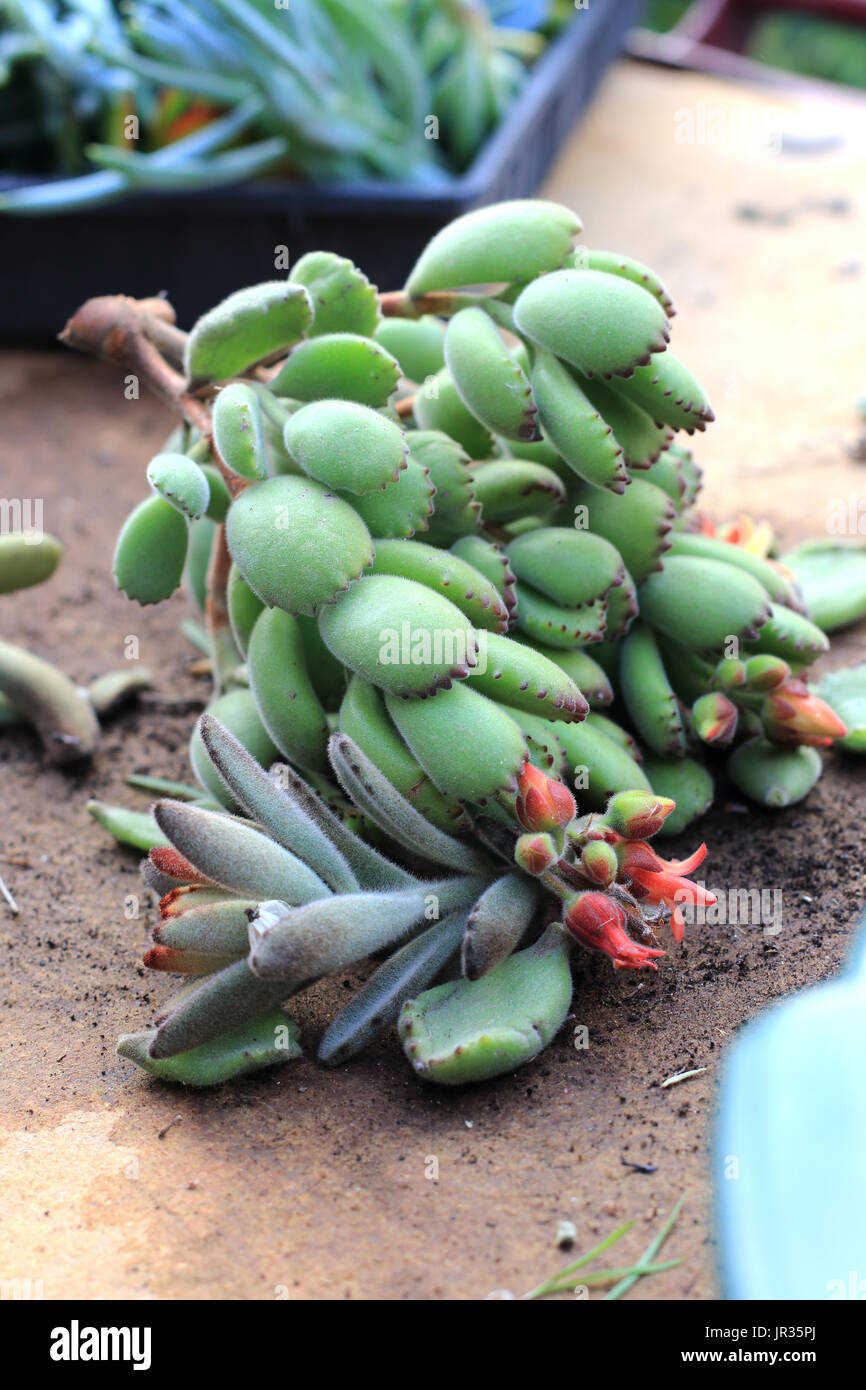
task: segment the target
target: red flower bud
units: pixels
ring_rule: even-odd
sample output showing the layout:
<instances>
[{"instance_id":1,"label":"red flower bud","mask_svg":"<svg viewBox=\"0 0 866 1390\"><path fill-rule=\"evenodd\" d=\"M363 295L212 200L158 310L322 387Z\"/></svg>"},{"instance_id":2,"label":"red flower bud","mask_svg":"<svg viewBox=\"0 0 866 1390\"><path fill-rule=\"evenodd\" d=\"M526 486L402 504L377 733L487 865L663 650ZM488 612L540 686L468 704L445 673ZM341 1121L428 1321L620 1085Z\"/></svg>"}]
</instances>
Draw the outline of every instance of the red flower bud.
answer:
<instances>
[{"instance_id":1,"label":"red flower bud","mask_svg":"<svg viewBox=\"0 0 866 1390\"><path fill-rule=\"evenodd\" d=\"M519 779L516 806L517 815L522 825L529 831L551 832L560 830L569 824L576 814L576 803L571 793L563 783L550 777L527 761Z\"/></svg>"},{"instance_id":2,"label":"red flower bud","mask_svg":"<svg viewBox=\"0 0 866 1390\"><path fill-rule=\"evenodd\" d=\"M653 958L666 954L662 949L647 947L635 941L627 932L625 911L613 900L601 892L588 892L574 895L567 909L564 920L569 933L584 946L603 951L610 956L616 969L639 969L645 967L657 969Z\"/></svg>"},{"instance_id":3,"label":"red flower bud","mask_svg":"<svg viewBox=\"0 0 866 1390\"><path fill-rule=\"evenodd\" d=\"M550 833L526 833L519 837L516 843L514 855L516 863L527 872L535 876L540 875L557 862L560 856L556 843Z\"/></svg>"},{"instance_id":4,"label":"red flower bud","mask_svg":"<svg viewBox=\"0 0 866 1390\"><path fill-rule=\"evenodd\" d=\"M616 852L611 845L602 840L592 840L584 847L581 859L581 869L585 877L602 887L608 887L615 879L619 870L619 863Z\"/></svg>"},{"instance_id":5,"label":"red flower bud","mask_svg":"<svg viewBox=\"0 0 866 1390\"><path fill-rule=\"evenodd\" d=\"M758 654L749 658L745 667L747 684L750 691L768 691L776 688L789 678L791 674L790 665L780 657L764 654Z\"/></svg>"},{"instance_id":6,"label":"red flower bud","mask_svg":"<svg viewBox=\"0 0 866 1390\"><path fill-rule=\"evenodd\" d=\"M650 838L659 831L665 820L675 808L676 804L673 800L640 790L630 790L617 793L609 800L603 819L614 830L627 839L638 840Z\"/></svg>"},{"instance_id":7,"label":"red flower bud","mask_svg":"<svg viewBox=\"0 0 866 1390\"><path fill-rule=\"evenodd\" d=\"M736 732L738 720L738 711L736 705L722 692L710 692L698 698L691 709L691 720L693 732L704 742L722 745L729 743Z\"/></svg>"},{"instance_id":8,"label":"red flower bud","mask_svg":"<svg viewBox=\"0 0 866 1390\"><path fill-rule=\"evenodd\" d=\"M833 740L847 735L847 727L828 704L810 691L808 686L801 679L792 677L772 691L764 702L762 716L767 737L778 743L806 744L816 746L830 746Z\"/></svg>"}]
</instances>

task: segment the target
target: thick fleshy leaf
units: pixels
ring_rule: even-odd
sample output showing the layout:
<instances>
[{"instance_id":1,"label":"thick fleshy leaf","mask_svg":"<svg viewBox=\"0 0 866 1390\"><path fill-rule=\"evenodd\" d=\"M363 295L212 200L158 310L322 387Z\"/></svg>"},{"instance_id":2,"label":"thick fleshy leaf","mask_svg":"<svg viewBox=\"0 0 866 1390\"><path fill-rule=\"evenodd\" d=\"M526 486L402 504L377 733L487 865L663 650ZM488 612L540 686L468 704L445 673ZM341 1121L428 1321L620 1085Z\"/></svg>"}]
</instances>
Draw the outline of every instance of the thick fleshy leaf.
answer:
<instances>
[{"instance_id":1,"label":"thick fleshy leaf","mask_svg":"<svg viewBox=\"0 0 866 1390\"><path fill-rule=\"evenodd\" d=\"M0 534L0 594L6 594L44 582L53 574L60 560L62 549L61 542L49 534L35 530Z\"/></svg>"},{"instance_id":2,"label":"thick fleshy leaf","mask_svg":"<svg viewBox=\"0 0 866 1390\"><path fill-rule=\"evenodd\" d=\"M406 940L439 913L444 916L468 906L484 880L456 877L428 882L399 892L338 895L291 910L277 903L264 903L250 925L251 952L249 961L256 974L265 979L282 979L288 995L322 976L344 968L385 947Z\"/></svg>"},{"instance_id":3,"label":"thick fleshy leaf","mask_svg":"<svg viewBox=\"0 0 866 1390\"><path fill-rule=\"evenodd\" d=\"M652 630L644 624L636 624L622 642L620 650L620 690L631 720L640 738L657 755L664 758L684 756L687 744L686 731L678 700L665 671L663 660Z\"/></svg>"},{"instance_id":4,"label":"thick fleshy leaf","mask_svg":"<svg viewBox=\"0 0 866 1390\"><path fill-rule=\"evenodd\" d=\"M375 333L379 322L379 306L375 288L353 262L330 252L310 252L299 259L289 274L289 283L306 287L312 304L313 320L307 331L309 337L340 332L348 332L369 337Z\"/></svg>"},{"instance_id":5,"label":"thick fleshy leaf","mask_svg":"<svg viewBox=\"0 0 866 1390\"><path fill-rule=\"evenodd\" d=\"M398 425L375 410L351 400L314 400L297 410L286 423L284 435L285 448L307 475L332 488L358 495L377 490L397 481L401 470L406 466L407 448L405 437Z\"/></svg>"},{"instance_id":6,"label":"thick fleshy leaf","mask_svg":"<svg viewBox=\"0 0 866 1390\"><path fill-rule=\"evenodd\" d=\"M408 539L418 531L427 531L433 514L436 489L433 484L428 469L419 463L410 455L397 480L376 491L369 491L359 496L346 492L340 494L353 506L373 536L392 539Z\"/></svg>"},{"instance_id":7,"label":"thick fleshy leaf","mask_svg":"<svg viewBox=\"0 0 866 1390\"><path fill-rule=\"evenodd\" d=\"M528 750L518 725L493 701L461 682L427 700L404 700L389 694L385 697L390 715L416 759L443 793L466 801L483 803L500 792L513 792Z\"/></svg>"},{"instance_id":8,"label":"thick fleshy leaf","mask_svg":"<svg viewBox=\"0 0 866 1390\"><path fill-rule=\"evenodd\" d=\"M496 587L469 563L450 552L424 543L408 540L377 540L372 570L374 574L390 574L418 582L447 598L459 608L474 626L495 633L505 632L508 622L508 613Z\"/></svg>"},{"instance_id":9,"label":"thick fleshy leaf","mask_svg":"<svg viewBox=\"0 0 866 1390\"><path fill-rule=\"evenodd\" d=\"M442 432L463 449L469 457L475 460L489 458L493 450L492 433L470 411L464 403L447 368L443 368L433 377L427 379L416 394L414 406L414 416L420 430ZM409 442L411 448L413 440L410 433Z\"/></svg>"},{"instance_id":10,"label":"thick fleshy leaf","mask_svg":"<svg viewBox=\"0 0 866 1390\"><path fill-rule=\"evenodd\" d=\"M624 567L620 554L612 544L594 533L565 527L539 527L512 541L507 548L508 560L518 579L530 585L557 605L576 609L605 597L614 586L624 582Z\"/></svg>"},{"instance_id":11,"label":"thick fleshy leaf","mask_svg":"<svg viewBox=\"0 0 866 1390\"><path fill-rule=\"evenodd\" d=\"M314 871L298 857L257 830L239 820L183 803L163 800L156 803L153 811L158 825L171 842L198 870L215 883L233 892L259 900L277 898L293 904L302 904L330 894L330 889Z\"/></svg>"},{"instance_id":12,"label":"thick fleshy leaf","mask_svg":"<svg viewBox=\"0 0 866 1390\"><path fill-rule=\"evenodd\" d=\"M712 775L706 767L690 758L681 758L674 760L664 760L648 757L643 761L643 769L650 782L653 792L676 801L676 808L666 819L659 833L663 836L677 835L709 809L714 795L714 781Z\"/></svg>"},{"instance_id":13,"label":"thick fleshy leaf","mask_svg":"<svg viewBox=\"0 0 866 1390\"><path fill-rule=\"evenodd\" d=\"M805 543L781 557L781 563L793 571L800 586L809 616L824 632L831 632L866 617L866 545L818 540Z\"/></svg>"},{"instance_id":14,"label":"thick fleshy leaf","mask_svg":"<svg viewBox=\"0 0 866 1390\"><path fill-rule=\"evenodd\" d=\"M338 398L372 407L383 407L397 386L400 374L398 363L387 349L371 339L350 333L333 333L314 337L298 345L269 384L270 390L278 396L285 396L301 401L314 401L326 398Z\"/></svg>"},{"instance_id":15,"label":"thick fleshy leaf","mask_svg":"<svg viewBox=\"0 0 866 1390\"><path fill-rule=\"evenodd\" d=\"M253 386L240 382L234 382L220 389L214 403L212 417L215 447L226 466L239 476L249 479L260 479L266 476L268 469L268 460L263 415L259 396Z\"/></svg>"},{"instance_id":16,"label":"thick fleshy leaf","mask_svg":"<svg viewBox=\"0 0 866 1390\"><path fill-rule=\"evenodd\" d=\"M855 753L866 753L866 662L857 666L838 669L827 674L817 687L817 694L829 704L846 726L848 731L846 736L836 741L834 746Z\"/></svg>"},{"instance_id":17,"label":"thick fleshy leaf","mask_svg":"<svg viewBox=\"0 0 866 1390\"><path fill-rule=\"evenodd\" d=\"M322 637L332 653L349 668L377 686L404 696L423 695L464 676L475 663L478 644L474 629L461 610L443 596L412 580L388 575L367 575L322 612L319 620Z\"/></svg>"},{"instance_id":18,"label":"thick fleshy leaf","mask_svg":"<svg viewBox=\"0 0 866 1390\"><path fill-rule=\"evenodd\" d=\"M251 635L247 656L250 689L261 719L275 745L291 763L311 772L326 772L328 768L327 753L328 726L326 716L309 677L298 619L281 609L265 609L257 619Z\"/></svg>"},{"instance_id":19,"label":"thick fleshy leaf","mask_svg":"<svg viewBox=\"0 0 866 1390\"><path fill-rule=\"evenodd\" d=\"M529 1061L551 1041L565 1020L573 994L568 949L561 932L551 928L539 942L503 961L480 980L460 980L435 987L405 1004L399 1018L399 1031L407 1057L417 1073L423 1078L439 1084L456 1085L490 1079Z\"/></svg>"},{"instance_id":20,"label":"thick fleshy leaf","mask_svg":"<svg viewBox=\"0 0 866 1390\"><path fill-rule=\"evenodd\" d=\"M210 704L208 714L219 721L259 765L269 766L278 756L277 748L262 720L252 693L247 689L236 689L224 693ZM214 767L202 738L202 721L205 716L201 716L194 728L190 739L189 756L196 778L215 800L231 810L236 809L235 802Z\"/></svg>"},{"instance_id":21,"label":"thick fleshy leaf","mask_svg":"<svg viewBox=\"0 0 866 1390\"><path fill-rule=\"evenodd\" d=\"M332 735L329 746L330 757L337 778L358 809L387 832L391 838L420 857L464 873L485 873L489 867L488 859L468 842L449 835L433 826L390 782L374 763L351 738L342 733Z\"/></svg>"},{"instance_id":22,"label":"thick fleshy leaf","mask_svg":"<svg viewBox=\"0 0 866 1390\"><path fill-rule=\"evenodd\" d=\"M476 501L480 504L483 521L488 525L507 523L531 515L545 516L564 503L566 499L565 487L558 475L542 465L519 459L489 460L475 465L471 469L472 486Z\"/></svg>"},{"instance_id":23,"label":"thick fleshy leaf","mask_svg":"<svg viewBox=\"0 0 866 1390\"><path fill-rule=\"evenodd\" d=\"M779 657L791 664L811 665L821 655L829 650L830 643L823 631L805 616L779 604L773 603L767 620L761 627L754 641L747 644L750 650Z\"/></svg>"},{"instance_id":24,"label":"thick fleshy leaf","mask_svg":"<svg viewBox=\"0 0 866 1390\"><path fill-rule=\"evenodd\" d=\"M702 388L682 362L670 350L654 356L649 365L637 367L633 375L627 378L617 377L611 383L613 388L644 410L656 421L677 430L684 429L689 433L704 429L715 417Z\"/></svg>"},{"instance_id":25,"label":"thick fleshy leaf","mask_svg":"<svg viewBox=\"0 0 866 1390\"><path fill-rule=\"evenodd\" d=\"M514 318L517 330L588 376L624 376L649 363L651 354L663 352L670 337L667 316L656 300L628 280L594 270L572 269L557 271L531 281L514 304Z\"/></svg>"},{"instance_id":26,"label":"thick fleshy leaf","mask_svg":"<svg viewBox=\"0 0 866 1390\"><path fill-rule=\"evenodd\" d=\"M755 801L772 808L782 808L803 800L820 778L823 766L819 752L815 747L804 745L794 747L777 745L762 738L755 738L737 747L728 760L727 769L732 780L743 793Z\"/></svg>"},{"instance_id":27,"label":"thick fleshy leaf","mask_svg":"<svg viewBox=\"0 0 866 1390\"><path fill-rule=\"evenodd\" d=\"M633 478L621 497L605 489L584 487L574 494L573 500L577 505L575 515L585 527L608 540L619 552L631 577L638 583L653 571L661 568L662 557L669 548L669 535L676 512L672 501L662 490L643 478Z\"/></svg>"},{"instance_id":28,"label":"thick fleshy leaf","mask_svg":"<svg viewBox=\"0 0 866 1390\"><path fill-rule=\"evenodd\" d=\"M156 492L186 517L195 519L208 509L210 497L210 489L207 477L197 463L185 455L178 453L163 453L155 456L147 466L147 480Z\"/></svg>"},{"instance_id":29,"label":"thick fleshy leaf","mask_svg":"<svg viewBox=\"0 0 866 1390\"><path fill-rule=\"evenodd\" d=\"M395 1022L404 1003L435 979L459 948L465 929L467 914L463 911L451 915L427 928L422 934L398 949L376 970L329 1025L320 1043L318 1058L325 1065L336 1066L356 1055Z\"/></svg>"},{"instance_id":30,"label":"thick fleshy leaf","mask_svg":"<svg viewBox=\"0 0 866 1390\"><path fill-rule=\"evenodd\" d=\"M535 199L509 201L478 209L454 220L434 237L420 257L407 282L407 292L414 297L433 290L465 286L529 280L561 265L571 250L572 239L581 229L580 218L560 204Z\"/></svg>"},{"instance_id":31,"label":"thick fleshy leaf","mask_svg":"<svg viewBox=\"0 0 866 1390\"><path fill-rule=\"evenodd\" d=\"M372 562L373 550L370 534L353 507L311 479L287 476L273 477L237 496L227 517L227 537L231 555L253 592L268 605L314 617Z\"/></svg>"},{"instance_id":32,"label":"thick fleshy leaf","mask_svg":"<svg viewBox=\"0 0 866 1390\"><path fill-rule=\"evenodd\" d=\"M381 691L355 674L350 681L340 708L339 717L339 731L352 739L403 797L419 812L441 830L453 834L469 828L469 821L461 805L454 799L443 796L411 754L388 714Z\"/></svg>"},{"instance_id":33,"label":"thick fleshy leaf","mask_svg":"<svg viewBox=\"0 0 866 1390\"><path fill-rule=\"evenodd\" d=\"M222 380L239 375L256 362L292 345L302 337L311 324L313 313L311 297L303 285L274 280L237 291L205 314L195 324L189 336L186 351L186 369L191 382Z\"/></svg>"},{"instance_id":34,"label":"thick fleshy leaf","mask_svg":"<svg viewBox=\"0 0 866 1390\"><path fill-rule=\"evenodd\" d=\"M247 813L266 829L277 842L298 855L336 892L352 892L359 887L358 881L343 856L323 829L309 814L300 802L279 786L242 744L212 713L204 713L199 724L202 742L216 770L230 792Z\"/></svg>"},{"instance_id":35,"label":"thick fleshy leaf","mask_svg":"<svg viewBox=\"0 0 866 1390\"><path fill-rule=\"evenodd\" d=\"M771 614L769 597L761 584L745 571L719 561L687 556L667 556L662 571L649 576L639 588L638 596L642 619L675 640L700 650L721 649L729 638L754 639Z\"/></svg>"},{"instance_id":36,"label":"thick fleshy leaf","mask_svg":"<svg viewBox=\"0 0 866 1390\"><path fill-rule=\"evenodd\" d=\"M394 318L384 318L376 330L375 337L398 361L403 376L416 383L421 383L438 372L445 365L444 352L444 324L434 316L423 316L417 320Z\"/></svg>"},{"instance_id":37,"label":"thick fleshy leaf","mask_svg":"<svg viewBox=\"0 0 866 1390\"><path fill-rule=\"evenodd\" d=\"M478 980L512 953L531 924L539 901L539 888L527 874L514 873L505 875L488 887L475 904L467 920L461 955L463 975L470 980Z\"/></svg>"},{"instance_id":38,"label":"thick fleshy leaf","mask_svg":"<svg viewBox=\"0 0 866 1390\"><path fill-rule=\"evenodd\" d=\"M613 430L596 405L581 388L574 376L556 356L540 349L536 353L531 377L534 394L545 433L572 471L586 482L619 493L623 492L628 480L623 449Z\"/></svg>"},{"instance_id":39,"label":"thick fleshy leaf","mask_svg":"<svg viewBox=\"0 0 866 1390\"><path fill-rule=\"evenodd\" d=\"M862 1164L866 1143L866 1096L857 1064L866 1047L866 958L862 925L852 956L839 976L771 1008L739 1034L725 1060L713 1153L714 1181L723 1288L727 1299L822 1301L862 1297L862 1252L866 1246L866 1209L862 1197Z\"/></svg>"},{"instance_id":40,"label":"thick fleshy leaf","mask_svg":"<svg viewBox=\"0 0 866 1390\"><path fill-rule=\"evenodd\" d=\"M186 558L189 532L186 518L178 509L159 495L152 495L136 507L126 520L118 537L114 553L113 570L117 585L127 596L143 605L159 602L173 594L181 582Z\"/></svg>"},{"instance_id":41,"label":"thick fleshy leaf","mask_svg":"<svg viewBox=\"0 0 866 1390\"><path fill-rule=\"evenodd\" d=\"M212 1086L233 1078L296 1059L302 1055L297 1026L284 1012L276 1009L248 1021L195 1048L159 1060L152 1057L149 1050L156 1036L156 1030L120 1035L116 1052L158 1079L194 1086Z\"/></svg>"},{"instance_id":42,"label":"thick fleshy leaf","mask_svg":"<svg viewBox=\"0 0 866 1390\"><path fill-rule=\"evenodd\" d=\"M482 640L479 663L467 678L469 686L497 702L523 709L546 720L581 719L586 715L588 706L580 691L559 665L528 647L509 638L489 633Z\"/></svg>"},{"instance_id":43,"label":"thick fleshy leaf","mask_svg":"<svg viewBox=\"0 0 866 1390\"><path fill-rule=\"evenodd\" d=\"M0 691L37 731L49 761L58 765L71 765L89 758L95 750L99 739L99 726L92 706L69 677L52 664L19 646L0 640Z\"/></svg>"},{"instance_id":44,"label":"thick fleshy leaf","mask_svg":"<svg viewBox=\"0 0 866 1390\"><path fill-rule=\"evenodd\" d=\"M529 381L520 364L506 347L492 319L480 306L460 310L449 322L445 338L445 360L456 389L467 409L492 432L508 439L533 441L538 439L537 411Z\"/></svg>"}]
</instances>

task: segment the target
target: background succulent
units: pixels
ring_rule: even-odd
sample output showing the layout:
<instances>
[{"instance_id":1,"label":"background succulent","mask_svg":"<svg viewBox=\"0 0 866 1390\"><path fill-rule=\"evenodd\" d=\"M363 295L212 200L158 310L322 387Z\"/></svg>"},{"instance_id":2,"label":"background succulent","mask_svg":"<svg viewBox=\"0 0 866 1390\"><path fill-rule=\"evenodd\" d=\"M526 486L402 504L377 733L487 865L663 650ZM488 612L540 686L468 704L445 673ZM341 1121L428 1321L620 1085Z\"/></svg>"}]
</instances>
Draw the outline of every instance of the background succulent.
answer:
<instances>
[{"instance_id":1,"label":"background succulent","mask_svg":"<svg viewBox=\"0 0 866 1390\"><path fill-rule=\"evenodd\" d=\"M26 174L64 177L0 194L0 210L41 214L105 201L133 189L172 190L233 184L266 171L323 181L377 178L436 182L449 169L464 169L520 90L529 63L545 46L535 26L565 21L545 8L493 24L486 6L475 0L294 0L278 7L268 0L73 0L0 0L0 147L4 167Z\"/></svg>"}]
</instances>

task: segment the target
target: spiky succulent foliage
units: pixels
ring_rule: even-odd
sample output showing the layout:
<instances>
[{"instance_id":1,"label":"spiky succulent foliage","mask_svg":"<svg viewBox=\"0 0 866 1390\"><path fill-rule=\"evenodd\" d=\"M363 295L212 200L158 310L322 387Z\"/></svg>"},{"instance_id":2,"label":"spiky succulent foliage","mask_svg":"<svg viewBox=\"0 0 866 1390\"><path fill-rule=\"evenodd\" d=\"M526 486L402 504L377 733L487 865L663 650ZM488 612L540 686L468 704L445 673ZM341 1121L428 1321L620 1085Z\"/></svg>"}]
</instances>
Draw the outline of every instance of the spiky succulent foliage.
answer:
<instances>
[{"instance_id":1,"label":"spiky succulent foliage","mask_svg":"<svg viewBox=\"0 0 866 1390\"><path fill-rule=\"evenodd\" d=\"M655 793L678 803L664 830L681 830L713 800L713 777L698 751L726 748L730 774L745 793L770 806L805 796L822 767L814 746L843 735L846 727L802 680L828 640L806 614L795 576L744 536L717 535L695 510L701 473L674 433L702 431L714 417L701 387L668 348L673 303L653 271L627 257L573 246L581 221L565 206L520 200L464 215L433 238L401 291L378 295L354 264L325 252L302 258L287 277L235 293L182 334L165 301L94 300L67 325L65 341L133 369L180 411L184 423L147 470L152 493L126 521L114 556L117 583L142 604L164 598L186 578L205 612L215 691L211 711L264 767L279 754L329 802L348 790L358 812L380 824L364 787L336 763L330 736L338 729L434 834L464 838L483 821L513 827L513 798L527 765L576 786L583 809L599 812L617 792ZM235 808L198 729L190 746L194 770L216 805ZM520 848L531 876L562 860L556 836ZM505 886L474 921L512 921L522 891ZM611 857L596 849L589 858L600 883Z\"/></svg>"}]
</instances>

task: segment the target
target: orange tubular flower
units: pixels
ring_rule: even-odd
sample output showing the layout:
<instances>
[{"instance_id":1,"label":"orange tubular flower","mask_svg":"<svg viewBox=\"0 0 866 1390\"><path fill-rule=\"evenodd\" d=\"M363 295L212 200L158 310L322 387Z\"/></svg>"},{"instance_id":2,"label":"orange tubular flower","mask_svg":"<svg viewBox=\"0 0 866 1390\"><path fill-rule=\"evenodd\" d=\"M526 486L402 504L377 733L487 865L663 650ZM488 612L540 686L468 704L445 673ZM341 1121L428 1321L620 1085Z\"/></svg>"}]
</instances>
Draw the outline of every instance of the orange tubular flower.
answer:
<instances>
[{"instance_id":1,"label":"orange tubular flower","mask_svg":"<svg viewBox=\"0 0 866 1390\"><path fill-rule=\"evenodd\" d=\"M808 686L800 679L792 677L770 693L763 706L762 716L767 736L775 742L805 744L820 747L830 746L834 739L846 736L847 728L828 704L809 690Z\"/></svg>"},{"instance_id":2,"label":"orange tubular flower","mask_svg":"<svg viewBox=\"0 0 866 1390\"><path fill-rule=\"evenodd\" d=\"M558 832L569 824L576 814L576 803L568 788L561 782L548 776L532 764L527 762L519 779L516 811L521 824L528 830L534 832Z\"/></svg>"},{"instance_id":3,"label":"orange tubular flower","mask_svg":"<svg viewBox=\"0 0 866 1390\"><path fill-rule=\"evenodd\" d=\"M616 970L647 968L658 970L653 959L666 954L662 949L646 947L633 939L627 931L625 913L619 905L605 894L598 892L586 892L574 895L566 911L564 921L569 933L584 946L602 951L609 955Z\"/></svg>"},{"instance_id":4,"label":"orange tubular flower","mask_svg":"<svg viewBox=\"0 0 866 1390\"><path fill-rule=\"evenodd\" d=\"M706 855L706 845L702 844L689 858L680 861L664 860L645 842L632 842L624 846L620 859L622 870L631 878L633 894L650 903L665 905L670 909L672 933L676 942L682 941L686 922L680 909L682 904L709 906L716 902L715 895L686 877L702 863Z\"/></svg>"}]
</instances>

